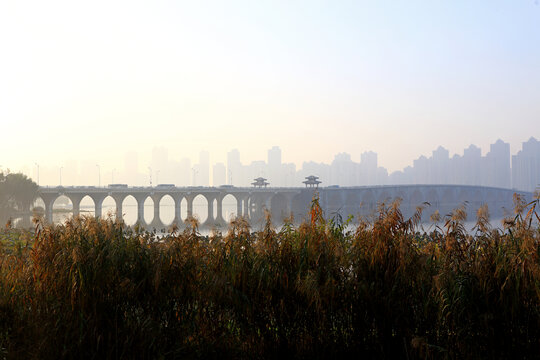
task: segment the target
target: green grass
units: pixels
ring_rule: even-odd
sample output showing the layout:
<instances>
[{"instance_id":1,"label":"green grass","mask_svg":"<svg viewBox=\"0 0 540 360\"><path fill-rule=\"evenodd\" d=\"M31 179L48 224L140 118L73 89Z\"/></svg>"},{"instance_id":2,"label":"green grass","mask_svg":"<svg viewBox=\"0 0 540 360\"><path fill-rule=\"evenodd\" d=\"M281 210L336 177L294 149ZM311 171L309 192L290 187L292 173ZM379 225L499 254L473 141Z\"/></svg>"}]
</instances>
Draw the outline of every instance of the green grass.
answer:
<instances>
[{"instance_id":1,"label":"green grass","mask_svg":"<svg viewBox=\"0 0 540 360\"><path fill-rule=\"evenodd\" d=\"M276 232L269 219L263 231L253 232L242 217L231 222L227 234L199 235L195 221L187 230L157 240L153 233L131 230L122 223L85 217L71 219L63 225L38 227L35 235L8 230L1 233L2 247L0 257L0 354L11 359L29 358L44 359L71 358L109 359L156 358L310 358L347 357L428 359L435 358L534 358L540 355L540 229L535 225L537 200L527 206L516 197L516 216L508 220L504 231L490 229L486 208L479 211L477 226L473 234L465 233L463 226L463 209L458 209L444 219L445 225L428 234L416 231L420 212L410 219L403 219L398 203L381 206L373 222L359 222L354 232L339 218L326 220L315 198L310 211L310 221L297 227L289 223Z\"/></svg>"},{"instance_id":2,"label":"green grass","mask_svg":"<svg viewBox=\"0 0 540 360\"><path fill-rule=\"evenodd\" d=\"M23 247L26 247L32 244L34 240L34 234L26 230L8 228L4 229L0 229L0 248L2 252L7 253L11 253Z\"/></svg>"}]
</instances>

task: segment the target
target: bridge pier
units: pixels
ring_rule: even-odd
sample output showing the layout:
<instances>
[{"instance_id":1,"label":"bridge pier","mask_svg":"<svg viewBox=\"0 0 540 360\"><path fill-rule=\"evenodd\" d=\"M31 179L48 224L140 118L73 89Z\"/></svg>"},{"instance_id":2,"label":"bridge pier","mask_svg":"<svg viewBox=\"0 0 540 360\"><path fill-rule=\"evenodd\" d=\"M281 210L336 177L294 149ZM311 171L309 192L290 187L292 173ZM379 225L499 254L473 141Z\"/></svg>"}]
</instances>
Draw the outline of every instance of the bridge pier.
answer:
<instances>
[{"instance_id":1,"label":"bridge pier","mask_svg":"<svg viewBox=\"0 0 540 360\"><path fill-rule=\"evenodd\" d=\"M155 229L161 229L165 227L165 226L161 220L160 215L160 202L164 195L165 194L153 194L149 197L151 197L153 201L153 218L150 224L149 225Z\"/></svg>"},{"instance_id":2,"label":"bridge pier","mask_svg":"<svg viewBox=\"0 0 540 360\"><path fill-rule=\"evenodd\" d=\"M81 201L84 196L85 195L79 194L70 194L66 196L70 199L70 200L72 203L72 209L73 217L75 217L80 215L80 205Z\"/></svg>"},{"instance_id":3,"label":"bridge pier","mask_svg":"<svg viewBox=\"0 0 540 360\"><path fill-rule=\"evenodd\" d=\"M261 204L262 204L260 210L260 218L263 223L266 221L266 214L265 210L271 213L272 207L271 203L272 195L262 199Z\"/></svg>"},{"instance_id":4,"label":"bridge pier","mask_svg":"<svg viewBox=\"0 0 540 360\"><path fill-rule=\"evenodd\" d=\"M174 203L174 214L173 224L175 224L178 226L185 223L181 217L181 202L184 197L185 196L181 195L179 196L173 197Z\"/></svg>"},{"instance_id":5,"label":"bridge pier","mask_svg":"<svg viewBox=\"0 0 540 360\"><path fill-rule=\"evenodd\" d=\"M265 220L265 214L264 209L271 211L271 202L272 194L260 193L255 193L250 196L249 201L249 217L252 222L257 223L263 223Z\"/></svg>"},{"instance_id":6,"label":"bridge pier","mask_svg":"<svg viewBox=\"0 0 540 360\"><path fill-rule=\"evenodd\" d=\"M241 217L243 213L242 202L244 201L244 197L242 196L237 196L239 195L235 196L235 197L237 201L237 206L236 215L237 217Z\"/></svg>"},{"instance_id":7,"label":"bridge pier","mask_svg":"<svg viewBox=\"0 0 540 360\"><path fill-rule=\"evenodd\" d=\"M250 206L249 204L251 200L251 196L249 195L243 197L243 211L242 216L247 219L250 219L251 217L250 210Z\"/></svg>"},{"instance_id":8,"label":"bridge pier","mask_svg":"<svg viewBox=\"0 0 540 360\"><path fill-rule=\"evenodd\" d=\"M188 219L193 217L193 201L196 195L197 194L192 194L190 193L186 195L187 207L187 217Z\"/></svg>"},{"instance_id":9,"label":"bridge pier","mask_svg":"<svg viewBox=\"0 0 540 360\"><path fill-rule=\"evenodd\" d=\"M141 195L131 195L136 199L137 203L137 218L136 223L140 226L146 227L146 223L144 219L144 202L148 196L145 194Z\"/></svg>"},{"instance_id":10,"label":"bridge pier","mask_svg":"<svg viewBox=\"0 0 540 360\"><path fill-rule=\"evenodd\" d=\"M104 200L107 196L107 194L91 194L90 196L94 202L95 213L95 217L97 218L101 218L102 216L102 205Z\"/></svg>"},{"instance_id":11,"label":"bridge pier","mask_svg":"<svg viewBox=\"0 0 540 360\"><path fill-rule=\"evenodd\" d=\"M211 226L215 225L215 222L213 208L213 202L215 198L215 195L211 194L207 194L209 195L205 195L205 197L207 201L207 218L203 226Z\"/></svg>"},{"instance_id":12,"label":"bridge pier","mask_svg":"<svg viewBox=\"0 0 540 360\"><path fill-rule=\"evenodd\" d=\"M223 209L222 204L224 196L222 195L221 195L217 197L217 208L216 223L223 224L223 226L226 222L223 216Z\"/></svg>"},{"instance_id":13,"label":"bridge pier","mask_svg":"<svg viewBox=\"0 0 540 360\"><path fill-rule=\"evenodd\" d=\"M44 208L45 216L45 222L49 224L53 224L53 205L56 199L61 195L57 193L55 194L39 194L42 199L45 205L45 210Z\"/></svg>"},{"instance_id":14,"label":"bridge pier","mask_svg":"<svg viewBox=\"0 0 540 360\"><path fill-rule=\"evenodd\" d=\"M110 195L113 199L115 201L116 209L115 215L116 217L116 221L123 221L123 202L126 196L124 195L118 195L110 194Z\"/></svg>"},{"instance_id":15,"label":"bridge pier","mask_svg":"<svg viewBox=\"0 0 540 360\"><path fill-rule=\"evenodd\" d=\"M286 194L285 197L285 218L290 218L292 214L292 201L295 194ZM283 219L278 219L281 220Z\"/></svg>"}]
</instances>

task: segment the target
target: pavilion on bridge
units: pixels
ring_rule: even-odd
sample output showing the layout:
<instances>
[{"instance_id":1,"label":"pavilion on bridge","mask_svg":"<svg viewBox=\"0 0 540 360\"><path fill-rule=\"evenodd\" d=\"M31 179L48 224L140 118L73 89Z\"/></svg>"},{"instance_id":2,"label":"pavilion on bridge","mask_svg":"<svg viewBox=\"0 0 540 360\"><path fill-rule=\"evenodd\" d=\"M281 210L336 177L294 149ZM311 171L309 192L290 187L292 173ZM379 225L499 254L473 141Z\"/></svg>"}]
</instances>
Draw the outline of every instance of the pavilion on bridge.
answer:
<instances>
[{"instance_id":1,"label":"pavilion on bridge","mask_svg":"<svg viewBox=\"0 0 540 360\"><path fill-rule=\"evenodd\" d=\"M306 176L306 180L302 182L306 185L306 189L308 187L314 187L318 188L318 185L322 182L318 180L319 177L311 175L307 177Z\"/></svg>"},{"instance_id":2,"label":"pavilion on bridge","mask_svg":"<svg viewBox=\"0 0 540 360\"><path fill-rule=\"evenodd\" d=\"M266 188L269 183L265 181L267 180L267 179L261 177L254 179L254 182L250 184L252 184L255 187L261 188L264 187Z\"/></svg>"}]
</instances>

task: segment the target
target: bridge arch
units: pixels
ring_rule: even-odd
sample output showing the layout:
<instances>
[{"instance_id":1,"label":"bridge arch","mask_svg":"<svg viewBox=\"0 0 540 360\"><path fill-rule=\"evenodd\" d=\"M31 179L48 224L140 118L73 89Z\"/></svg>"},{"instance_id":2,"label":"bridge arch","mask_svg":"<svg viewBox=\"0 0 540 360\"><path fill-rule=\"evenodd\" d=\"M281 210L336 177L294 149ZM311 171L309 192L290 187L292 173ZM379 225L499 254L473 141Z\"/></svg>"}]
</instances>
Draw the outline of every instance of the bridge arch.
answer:
<instances>
[{"instance_id":1,"label":"bridge arch","mask_svg":"<svg viewBox=\"0 0 540 360\"><path fill-rule=\"evenodd\" d=\"M45 202L41 196L37 196L34 200L31 206L31 208L32 216L38 218L44 218L45 214L45 211L46 207Z\"/></svg>"},{"instance_id":2,"label":"bridge arch","mask_svg":"<svg viewBox=\"0 0 540 360\"><path fill-rule=\"evenodd\" d=\"M232 194L228 194L223 197L222 202L222 213L221 215L227 224L228 223L236 217L238 216L238 203L239 201L237 197Z\"/></svg>"},{"instance_id":3,"label":"bridge arch","mask_svg":"<svg viewBox=\"0 0 540 360\"><path fill-rule=\"evenodd\" d=\"M383 204L383 203L387 206L393 202L393 196L391 196L390 192L385 189L384 189L380 191L377 197L377 206L379 206Z\"/></svg>"},{"instance_id":4,"label":"bridge arch","mask_svg":"<svg viewBox=\"0 0 540 360\"><path fill-rule=\"evenodd\" d=\"M122 218L125 224L129 226L135 225L137 221L137 214L138 204L137 200L134 196L130 194L123 198L121 205L122 207Z\"/></svg>"},{"instance_id":5,"label":"bridge arch","mask_svg":"<svg viewBox=\"0 0 540 360\"><path fill-rule=\"evenodd\" d=\"M62 194L55 199L52 204L53 213L53 217L52 222L56 224L61 224L65 222L65 221L73 216L73 204L71 200L68 196Z\"/></svg>"},{"instance_id":6,"label":"bridge arch","mask_svg":"<svg viewBox=\"0 0 540 360\"><path fill-rule=\"evenodd\" d=\"M294 223L300 223L305 220L307 220L307 215L310 209L310 208L314 193L313 191L302 191L298 194L292 196L292 212L294 219ZM325 194L321 194L319 200L320 205L324 208L326 208L326 201Z\"/></svg>"},{"instance_id":7,"label":"bridge arch","mask_svg":"<svg viewBox=\"0 0 540 360\"><path fill-rule=\"evenodd\" d=\"M456 205L453 210L458 208L464 205L467 215L467 220L475 218L474 215L477 209L476 204L478 201L478 194L475 192L473 187L462 187L457 194L456 201Z\"/></svg>"},{"instance_id":8,"label":"bridge arch","mask_svg":"<svg viewBox=\"0 0 540 360\"><path fill-rule=\"evenodd\" d=\"M413 209L414 209L422 204L428 200L426 200L427 196L419 189L414 189L412 193L409 198L409 204L412 210Z\"/></svg>"},{"instance_id":9,"label":"bridge arch","mask_svg":"<svg viewBox=\"0 0 540 360\"><path fill-rule=\"evenodd\" d=\"M175 218L175 212L176 204L174 198L169 194L164 194L159 201L159 214L160 220L163 225L168 226L174 222Z\"/></svg>"},{"instance_id":10,"label":"bridge arch","mask_svg":"<svg viewBox=\"0 0 540 360\"><path fill-rule=\"evenodd\" d=\"M393 190L393 201L400 201L400 211L401 211L404 218L406 219L412 216L414 212L415 208L411 210L410 203L410 198L407 193L407 189L406 189L399 187L395 187ZM409 186L409 190L410 192L410 188Z\"/></svg>"},{"instance_id":11,"label":"bridge arch","mask_svg":"<svg viewBox=\"0 0 540 360\"><path fill-rule=\"evenodd\" d=\"M209 198L207 198L209 210L211 208L212 211L210 215L212 215L212 219L208 218L206 222L210 222L215 223L215 222L218 218L218 200L216 197Z\"/></svg>"},{"instance_id":12,"label":"bridge arch","mask_svg":"<svg viewBox=\"0 0 540 360\"><path fill-rule=\"evenodd\" d=\"M513 204L513 195L511 192L507 191L508 192L499 192L496 194L495 207L493 214L492 212L492 217L494 216L498 218L503 218L507 216L507 208L511 208L508 210L513 210L513 209L506 205L509 204Z\"/></svg>"},{"instance_id":13,"label":"bridge arch","mask_svg":"<svg viewBox=\"0 0 540 360\"><path fill-rule=\"evenodd\" d=\"M462 205L458 199L458 195L454 189L449 187L442 190L442 194L437 202L435 201L438 205L439 212L442 217L451 213L455 209Z\"/></svg>"},{"instance_id":14,"label":"bridge arch","mask_svg":"<svg viewBox=\"0 0 540 360\"><path fill-rule=\"evenodd\" d=\"M361 202L361 204L362 214L370 216L370 215L374 215L377 205L374 193L372 190L365 190L362 195Z\"/></svg>"},{"instance_id":15,"label":"bridge arch","mask_svg":"<svg viewBox=\"0 0 540 360\"><path fill-rule=\"evenodd\" d=\"M346 191L342 209L341 214L344 221L350 216L352 216L356 218L359 214L359 209L361 201L361 195L359 191L351 189L351 190Z\"/></svg>"},{"instance_id":16,"label":"bridge arch","mask_svg":"<svg viewBox=\"0 0 540 360\"><path fill-rule=\"evenodd\" d=\"M180 212L180 218L182 222L185 222L187 220L188 216L188 200L186 197L182 197L180 201L179 200Z\"/></svg>"},{"instance_id":17,"label":"bridge arch","mask_svg":"<svg viewBox=\"0 0 540 360\"><path fill-rule=\"evenodd\" d=\"M146 196L143 201L144 210L143 211L143 220L146 225L151 224L154 219L154 201L151 196Z\"/></svg>"},{"instance_id":18,"label":"bridge arch","mask_svg":"<svg viewBox=\"0 0 540 360\"><path fill-rule=\"evenodd\" d=\"M270 209L273 223L280 223L286 218L290 216L290 214L287 214L287 199L285 195L280 193L277 193L272 196L270 204Z\"/></svg>"},{"instance_id":19,"label":"bridge arch","mask_svg":"<svg viewBox=\"0 0 540 360\"><path fill-rule=\"evenodd\" d=\"M338 213L342 216L346 218L346 216L344 213L345 197L344 191L334 190L327 193L327 212L325 216L330 219L337 215Z\"/></svg>"},{"instance_id":20,"label":"bridge arch","mask_svg":"<svg viewBox=\"0 0 540 360\"><path fill-rule=\"evenodd\" d=\"M426 201L426 195L419 189L417 188L412 190L412 194L409 196L409 200L407 204L409 214L407 215L412 216L416 211L416 210L419 206L423 206L423 205ZM421 216L424 217L424 211ZM424 209L425 211L425 207L424 205Z\"/></svg>"},{"instance_id":21,"label":"bridge arch","mask_svg":"<svg viewBox=\"0 0 540 360\"><path fill-rule=\"evenodd\" d=\"M393 198L394 200L401 199L401 204L408 204L410 200L406 189L400 188L395 188L394 191Z\"/></svg>"},{"instance_id":22,"label":"bridge arch","mask_svg":"<svg viewBox=\"0 0 540 360\"><path fill-rule=\"evenodd\" d=\"M84 195L86 196L83 196L80 202L80 209L81 215L94 216L95 216L95 202L93 198L89 195Z\"/></svg>"},{"instance_id":23,"label":"bridge arch","mask_svg":"<svg viewBox=\"0 0 540 360\"><path fill-rule=\"evenodd\" d=\"M434 188L430 188L424 195L425 197L422 201L428 202L430 207L433 208L438 208L440 204L440 197L438 189Z\"/></svg>"},{"instance_id":24,"label":"bridge arch","mask_svg":"<svg viewBox=\"0 0 540 360\"><path fill-rule=\"evenodd\" d=\"M208 207L209 205L207 197L202 194L197 194L193 199L193 215L199 222L201 224L205 223L208 218Z\"/></svg>"},{"instance_id":25,"label":"bridge arch","mask_svg":"<svg viewBox=\"0 0 540 360\"><path fill-rule=\"evenodd\" d=\"M112 219L116 219L117 213L117 205L116 201L111 195L107 195L104 199L101 205L102 207L102 216L106 218L110 217Z\"/></svg>"},{"instance_id":26,"label":"bridge arch","mask_svg":"<svg viewBox=\"0 0 540 360\"><path fill-rule=\"evenodd\" d=\"M475 190L477 191L473 191L472 202L474 209L475 214L477 213L476 212L482 205L486 203L486 189L479 188Z\"/></svg>"}]
</instances>

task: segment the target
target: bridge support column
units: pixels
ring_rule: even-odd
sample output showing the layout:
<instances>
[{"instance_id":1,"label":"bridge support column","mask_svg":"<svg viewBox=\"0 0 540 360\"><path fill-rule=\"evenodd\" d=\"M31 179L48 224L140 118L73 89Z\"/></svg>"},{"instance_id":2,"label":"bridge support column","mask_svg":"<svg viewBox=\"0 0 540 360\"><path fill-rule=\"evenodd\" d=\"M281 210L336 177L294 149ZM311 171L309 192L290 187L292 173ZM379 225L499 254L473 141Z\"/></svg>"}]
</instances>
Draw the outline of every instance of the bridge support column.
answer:
<instances>
[{"instance_id":1,"label":"bridge support column","mask_svg":"<svg viewBox=\"0 0 540 360\"><path fill-rule=\"evenodd\" d=\"M136 224L137 224L141 226L146 226L146 223L144 219L144 201L146 200L146 196L142 195L144 196L134 196L137 202L137 217Z\"/></svg>"},{"instance_id":2,"label":"bridge support column","mask_svg":"<svg viewBox=\"0 0 540 360\"><path fill-rule=\"evenodd\" d=\"M215 196L213 195L206 195L208 209L207 207L207 218L204 225L206 225L211 226L215 224L214 214L213 209L213 203L215 199Z\"/></svg>"},{"instance_id":3,"label":"bridge support column","mask_svg":"<svg viewBox=\"0 0 540 360\"><path fill-rule=\"evenodd\" d=\"M264 209L268 210L266 211L271 211L271 202L272 196L268 196L263 200L264 202L263 208L261 208L261 212L264 213Z\"/></svg>"},{"instance_id":4,"label":"bridge support column","mask_svg":"<svg viewBox=\"0 0 540 360\"><path fill-rule=\"evenodd\" d=\"M162 198L165 195L151 195L154 204L153 213L153 218L151 224L150 224L153 228L158 229L162 229L164 226L160 218L160 202Z\"/></svg>"},{"instance_id":5,"label":"bridge support column","mask_svg":"<svg viewBox=\"0 0 540 360\"><path fill-rule=\"evenodd\" d=\"M105 199L106 195L102 194L92 194L91 197L93 199L95 207L95 217L96 219L102 217L102 208L103 200Z\"/></svg>"},{"instance_id":6,"label":"bridge support column","mask_svg":"<svg viewBox=\"0 0 540 360\"><path fill-rule=\"evenodd\" d=\"M292 214L292 202L294 195L295 194L286 194L285 197L286 197L285 208L285 212L286 218L290 218Z\"/></svg>"},{"instance_id":7,"label":"bridge support column","mask_svg":"<svg viewBox=\"0 0 540 360\"><path fill-rule=\"evenodd\" d=\"M319 193L319 204L322 209L326 211L328 208L329 201L328 200L328 192L324 192L323 194ZM315 194L312 194L312 198L313 196Z\"/></svg>"},{"instance_id":8,"label":"bridge support column","mask_svg":"<svg viewBox=\"0 0 540 360\"><path fill-rule=\"evenodd\" d=\"M242 205L242 201L243 201L245 197L237 196L236 195L237 204L236 217L239 217L243 216Z\"/></svg>"},{"instance_id":9,"label":"bridge support column","mask_svg":"<svg viewBox=\"0 0 540 360\"><path fill-rule=\"evenodd\" d=\"M53 205L55 201L62 194L39 194L42 199L45 205L45 210L44 208L45 216L45 222L49 224L53 224Z\"/></svg>"},{"instance_id":10,"label":"bridge support column","mask_svg":"<svg viewBox=\"0 0 540 360\"><path fill-rule=\"evenodd\" d=\"M267 199L264 194L258 193L253 193L250 197L248 202L245 202L248 206L247 212L252 225L259 223L264 220L264 213L263 208L266 207L266 201Z\"/></svg>"},{"instance_id":11,"label":"bridge support column","mask_svg":"<svg viewBox=\"0 0 540 360\"><path fill-rule=\"evenodd\" d=\"M217 200L217 207L216 222L221 224L225 224L226 222L223 216L222 201L223 203L223 196L218 196L216 200Z\"/></svg>"},{"instance_id":12,"label":"bridge support column","mask_svg":"<svg viewBox=\"0 0 540 360\"><path fill-rule=\"evenodd\" d=\"M68 197L72 203L72 209L73 217L79 216L80 214L80 204L83 197L83 195L77 194L69 194Z\"/></svg>"},{"instance_id":13,"label":"bridge support column","mask_svg":"<svg viewBox=\"0 0 540 360\"><path fill-rule=\"evenodd\" d=\"M190 194L186 196L187 206L187 216L188 218L192 218L193 216L193 201L196 195Z\"/></svg>"},{"instance_id":14,"label":"bridge support column","mask_svg":"<svg viewBox=\"0 0 540 360\"><path fill-rule=\"evenodd\" d=\"M73 217L76 217L80 215L80 198L78 201L74 201L72 198L72 207Z\"/></svg>"},{"instance_id":15,"label":"bridge support column","mask_svg":"<svg viewBox=\"0 0 540 360\"><path fill-rule=\"evenodd\" d=\"M249 206L250 200L250 196L245 196L243 199L243 212L242 216L246 218L246 219L251 218L250 208Z\"/></svg>"},{"instance_id":16,"label":"bridge support column","mask_svg":"<svg viewBox=\"0 0 540 360\"><path fill-rule=\"evenodd\" d=\"M263 196L262 194L258 207L258 216L263 223L266 221L266 211L270 212L271 214L272 210L272 206L271 206L273 194L264 194Z\"/></svg>"},{"instance_id":17,"label":"bridge support column","mask_svg":"<svg viewBox=\"0 0 540 360\"><path fill-rule=\"evenodd\" d=\"M115 217L116 215L116 221L123 221L123 202L126 196L124 195L119 195L112 195L111 196L115 202L116 208L116 212Z\"/></svg>"},{"instance_id":18,"label":"bridge support column","mask_svg":"<svg viewBox=\"0 0 540 360\"><path fill-rule=\"evenodd\" d=\"M173 220L173 224L175 224L178 226L183 223L183 219L181 217L181 202L184 196L178 196L174 198L173 197L174 203L174 213L175 215Z\"/></svg>"}]
</instances>

